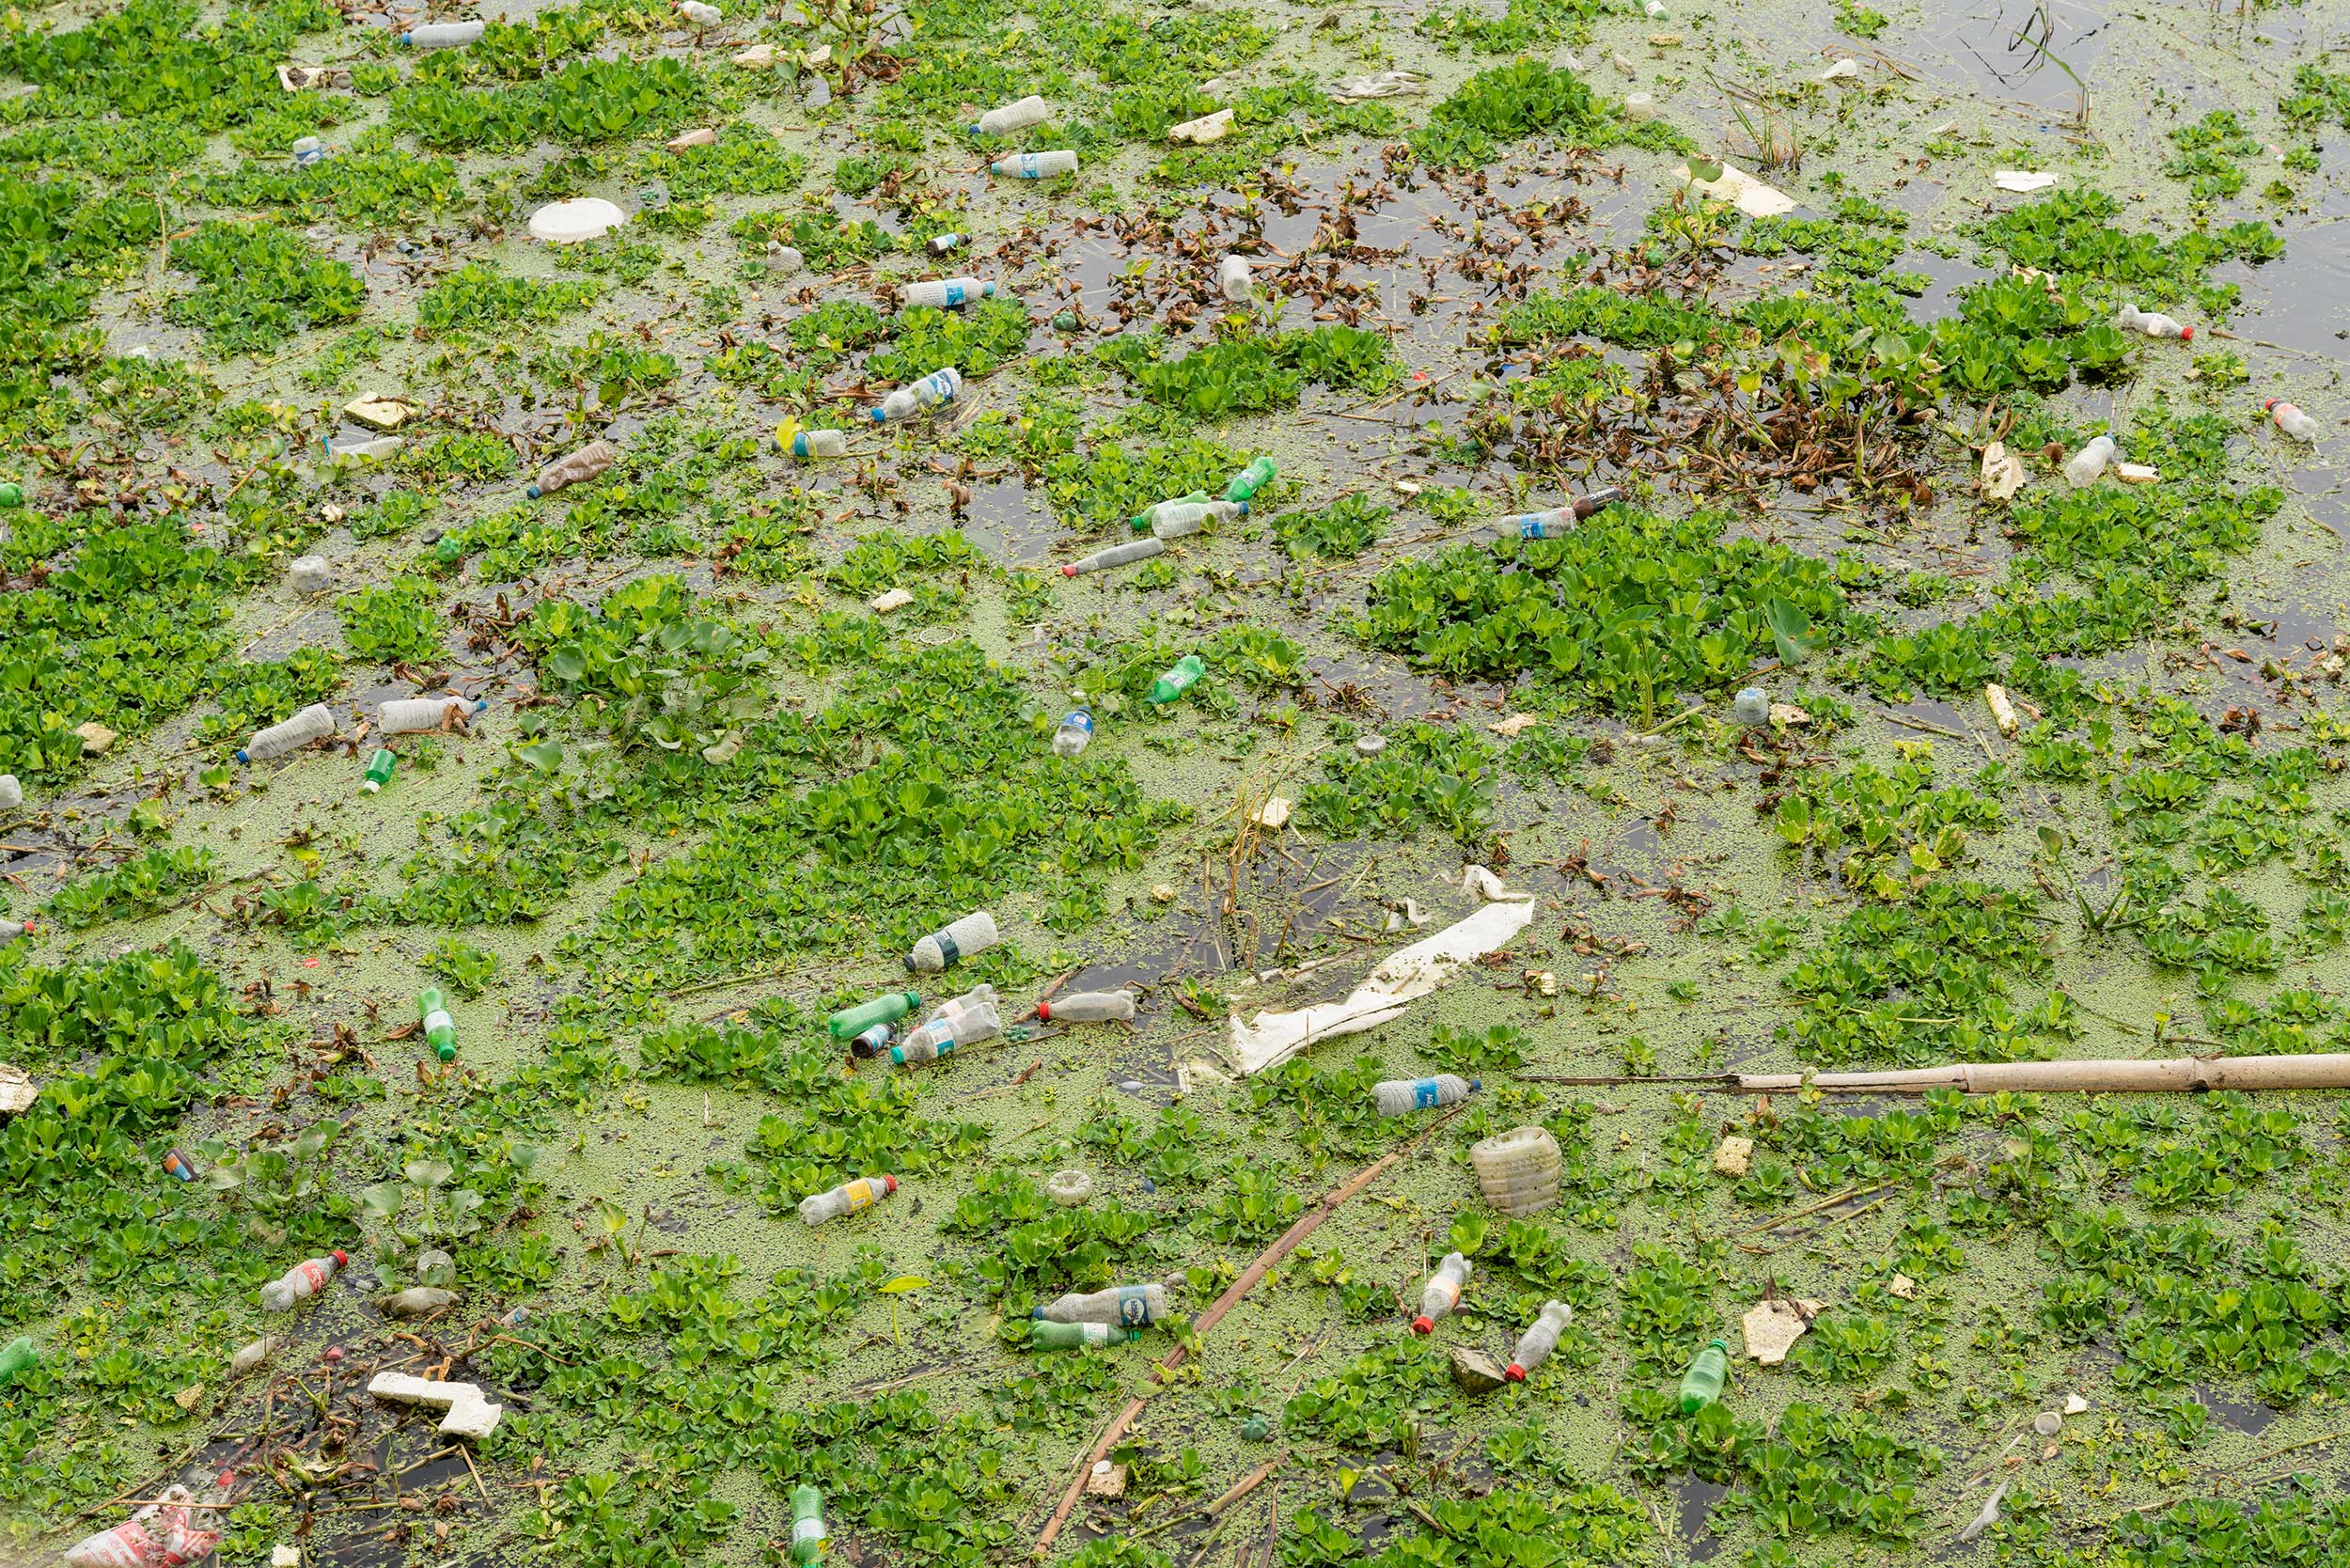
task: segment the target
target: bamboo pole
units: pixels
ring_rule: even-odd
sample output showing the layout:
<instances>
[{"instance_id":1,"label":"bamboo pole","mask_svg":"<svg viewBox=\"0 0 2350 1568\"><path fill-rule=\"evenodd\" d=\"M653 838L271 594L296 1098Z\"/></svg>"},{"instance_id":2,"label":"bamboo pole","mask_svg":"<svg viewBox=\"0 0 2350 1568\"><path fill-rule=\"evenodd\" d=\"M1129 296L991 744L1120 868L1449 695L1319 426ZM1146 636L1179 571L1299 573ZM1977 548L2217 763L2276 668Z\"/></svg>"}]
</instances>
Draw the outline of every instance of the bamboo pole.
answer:
<instances>
[{"instance_id":1,"label":"bamboo pole","mask_svg":"<svg viewBox=\"0 0 2350 1568\"><path fill-rule=\"evenodd\" d=\"M2286 1090L2350 1088L2350 1052L2250 1057L2184 1057L2163 1059L2123 1058L1953 1064L1935 1068L1883 1072L1816 1074L1739 1074L1735 1081L1738 1092L1788 1092L1810 1087L1825 1091L1910 1093L1944 1087L1973 1094L2006 1092L2177 1092L2228 1090Z\"/></svg>"}]
</instances>

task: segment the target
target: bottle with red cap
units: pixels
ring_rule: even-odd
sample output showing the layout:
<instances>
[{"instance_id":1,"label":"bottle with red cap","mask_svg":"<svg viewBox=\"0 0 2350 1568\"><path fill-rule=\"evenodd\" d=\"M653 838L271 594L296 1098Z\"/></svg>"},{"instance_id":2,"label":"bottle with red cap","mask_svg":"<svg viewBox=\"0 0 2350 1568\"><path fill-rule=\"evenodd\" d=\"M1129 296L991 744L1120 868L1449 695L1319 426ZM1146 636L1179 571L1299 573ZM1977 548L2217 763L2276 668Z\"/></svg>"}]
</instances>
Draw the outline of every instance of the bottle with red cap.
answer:
<instances>
[{"instance_id":1,"label":"bottle with red cap","mask_svg":"<svg viewBox=\"0 0 2350 1568\"><path fill-rule=\"evenodd\" d=\"M2319 431L2318 422L2295 404L2280 399L2269 399L2262 406L2270 416L2278 430L2290 438L2306 443L2314 443Z\"/></svg>"},{"instance_id":2,"label":"bottle with red cap","mask_svg":"<svg viewBox=\"0 0 2350 1568\"><path fill-rule=\"evenodd\" d=\"M2191 341L2195 330L2164 314L2144 312L2133 304L2123 304L2117 315L2115 324L2122 329L2158 338L2177 338L2183 341Z\"/></svg>"},{"instance_id":3,"label":"bottle with red cap","mask_svg":"<svg viewBox=\"0 0 2350 1568\"><path fill-rule=\"evenodd\" d=\"M1537 1320L1518 1341L1505 1374L1512 1382L1522 1382L1543 1363L1553 1352L1564 1329L1572 1322L1573 1310L1569 1304L1554 1300L1546 1303Z\"/></svg>"},{"instance_id":4,"label":"bottle with red cap","mask_svg":"<svg viewBox=\"0 0 2350 1568\"><path fill-rule=\"evenodd\" d=\"M1444 1256L1437 1272L1423 1286L1419 1313L1413 1321L1414 1330L1422 1336L1432 1332L1436 1321L1449 1315L1456 1309L1464 1288L1472 1272L1468 1260L1458 1251Z\"/></svg>"},{"instance_id":5,"label":"bottle with red cap","mask_svg":"<svg viewBox=\"0 0 2350 1568\"><path fill-rule=\"evenodd\" d=\"M328 1255L305 1261L280 1278L262 1286L258 1296L263 1309L281 1312L289 1310L300 1301L322 1290L338 1270L348 1266L348 1255L337 1248Z\"/></svg>"},{"instance_id":6,"label":"bottle with red cap","mask_svg":"<svg viewBox=\"0 0 2350 1568\"><path fill-rule=\"evenodd\" d=\"M1130 991L1118 991L1077 993L1055 1001L1040 1001L1037 1006L1038 1019L1047 1023L1076 1024L1102 1021L1132 1021L1136 1012L1136 998Z\"/></svg>"}]
</instances>

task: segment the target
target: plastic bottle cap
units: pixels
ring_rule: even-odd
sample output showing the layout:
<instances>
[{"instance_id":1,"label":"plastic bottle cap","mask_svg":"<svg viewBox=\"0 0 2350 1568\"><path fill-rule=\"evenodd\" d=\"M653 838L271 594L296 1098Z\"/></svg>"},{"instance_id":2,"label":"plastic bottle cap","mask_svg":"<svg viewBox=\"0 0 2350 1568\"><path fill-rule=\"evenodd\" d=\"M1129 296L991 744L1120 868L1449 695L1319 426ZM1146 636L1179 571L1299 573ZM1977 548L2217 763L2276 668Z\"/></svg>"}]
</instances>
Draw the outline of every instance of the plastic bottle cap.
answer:
<instances>
[{"instance_id":1,"label":"plastic bottle cap","mask_svg":"<svg viewBox=\"0 0 2350 1568\"><path fill-rule=\"evenodd\" d=\"M363 781L362 787L363 792L370 794L378 792L379 787L376 781L370 779Z\"/></svg>"},{"instance_id":2,"label":"plastic bottle cap","mask_svg":"<svg viewBox=\"0 0 2350 1568\"><path fill-rule=\"evenodd\" d=\"M1059 570L1065 577L1072 578L1078 574L1076 568L1073 565L1062 565Z\"/></svg>"},{"instance_id":3,"label":"plastic bottle cap","mask_svg":"<svg viewBox=\"0 0 2350 1568\"><path fill-rule=\"evenodd\" d=\"M2284 400L2275 397L2265 400L2262 405L2264 412L2273 410L2279 402Z\"/></svg>"},{"instance_id":4,"label":"plastic bottle cap","mask_svg":"<svg viewBox=\"0 0 2350 1568\"><path fill-rule=\"evenodd\" d=\"M399 43L402 46L413 46L413 32L402 32L399 38Z\"/></svg>"},{"instance_id":5,"label":"plastic bottle cap","mask_svg":"<svg viewBox=\"0 0 2350 1568\"><path fill-rule=\"evenodd\" d=\"M249 763L250 760L246 750L241 748L234 753L235 760L242 764Z\"/></svg>"},{"instance_id":6,"label":"plastic bottle cap","mask_svg":"<svg viewBox=\"0 0 2350 1568\"><path fill-rule=\"evenodd\" d=\"M336 1249L331 1253L338 1268L347 1267L350 1262L347 1255L342 1249Z\"/></svg>"},{"instance_id":7,"label":"plastic bottle cap","mask_svg":"<svg viewBox=\"0 0 2350 1568\"><path fill-rule=\"evenodd\" d=\"M1036 1008L1037 1016L1040 1021L1049 1023L1051 1018L1050 1003L1046 1001L1040 1001Z\"/></svg>"},{"instance_id":8,"label":"plastic bottle cap","mask_svg":"<svg viewBox=\"0 0 2350 1568\"><path fill-rule=\"evenodd\" d=\"M1415 1318L1412 1325L1416 1333L1426 1335L1432 1332L1434 1325L1434 1319L1425 1315L1419 1315Z\"/></svg>"},{"instance_id":9,"label":"plastic bottle cap","mask_svg":"<svg viewBox=\"0 0 2350 1568\"><path fill-rule=\"evenodd\" d=\"M1505 1369L1505 1377L1512 1382L1523 1382L1527 1375L1524 1367L1514 1362Z\"/></svg>"},{"instance_id":10,"label":"plastic bottle cap","mask_svg":"<svg viewBox=\"0 0 2350 1568\"><path fill-rule=\"evenodd\" d=\"M2196 330L2190 326L2182 328L2181 338L2183 342L2191 341Z\"/></svg>"}]
</instances>

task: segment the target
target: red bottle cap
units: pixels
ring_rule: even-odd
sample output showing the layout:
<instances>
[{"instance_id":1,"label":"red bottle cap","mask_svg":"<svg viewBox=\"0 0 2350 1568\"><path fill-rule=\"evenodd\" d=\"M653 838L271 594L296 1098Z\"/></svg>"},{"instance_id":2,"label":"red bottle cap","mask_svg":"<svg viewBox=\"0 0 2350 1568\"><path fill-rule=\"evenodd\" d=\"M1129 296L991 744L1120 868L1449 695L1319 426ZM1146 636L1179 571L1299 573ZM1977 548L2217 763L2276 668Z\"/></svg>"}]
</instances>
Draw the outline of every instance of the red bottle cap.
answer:
<instances>
[{"instance_id":1,"label":"red bottle cap","mask_svg":"<svg viewBox=\"0 0 2350 1568\"><path fill-rule=\"evenodd\" d=\"M1040 1022L1049 1023L1051 1018L1050 1002L1041 1000L1036 1006L1035 1011Z\"/></svg>"},{"instance_id":2,"label":"red bottle cap","mask_svg":"<svg viewBox=\"0 0 2350 1568\"><path fill-rule=\"evenodd\" d=\"M893 1195L897 1189L898 1184L894 1175L885 1175L880 1178L885 1184L885 1195Z\"/></svg>"},{"instance_id":3,"label":"red bottle cap","mask_svg":"<svg viewBox=\"0 0 2350 1568\"><path fill-rule=\"evenodd\" d=\"M1426 1335L1432 1332L1434 1325L1434 1320L1425 1315L1421 1315L1415 1318L1412 1325L1416 1333Z\"/></svg>"},{"instance_id":4,"label":"red bottle cap","mask_svg":"<svg viewBox=\"0 0 2350 1568\"><path fill-rule=\"evenodd\" d=\"M2183 342L2191 341L2196 330L2190 326L2182 328L2181 338Z\"/></svg>"},{"instance_id":5,"label":"red bottle cap","mask_svg":"<svg viewBox=\"0 0 2350 1568\"><path fill-rule=\"evenodd\" d=\"M1505 1376L1510 1381L1522 1383L1526 1377L1526 1371L1521 1365L1513 1362L1505 1371Z\"/></svg>"},{"instance_id":6,"label":"red bottle cap","mask_svg":"<svg viewBox=\"0 0 2350 1568\"><path fill-rule=\"evenodd\" d=\"M2265 400L2262 405L2264 412L2273 410L2279 402L2284 400L2277 398L2272 398Z\"/></svg>"},{"instance_id":7,"label":"red bottle cap","mask_svg":"<svg viewBox=\"0 0 2350 1568\"><path fill-rule=\"evenodd\" d=\"M1065 577L1073 578L1078 574L1074 566L1064 564L1059 570Z\"/></svg>"},{"instance_id":8,"label":"red bottle cap","mask_svg":"<svg viewBox=\"0 0 2350 1568\"><path fill-rule=\"evenodd\" d=\"M342 1249L336 1249L331 1253L338 1268L347 1267L349 1262L348 1255Z\"/></svg>"}]
</instances>

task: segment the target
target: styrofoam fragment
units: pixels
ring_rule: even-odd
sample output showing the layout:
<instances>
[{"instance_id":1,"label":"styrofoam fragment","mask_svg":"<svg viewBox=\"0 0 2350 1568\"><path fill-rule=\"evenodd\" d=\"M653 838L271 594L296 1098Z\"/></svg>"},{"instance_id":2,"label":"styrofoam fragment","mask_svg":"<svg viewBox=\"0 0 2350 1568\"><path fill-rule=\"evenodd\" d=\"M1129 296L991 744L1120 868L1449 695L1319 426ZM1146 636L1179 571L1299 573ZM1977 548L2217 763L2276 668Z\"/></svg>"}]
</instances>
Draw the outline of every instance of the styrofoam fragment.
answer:
<instances>
[{"instance_id":1,"label":"styrofoam fragment","mask_svg":"<svg viewBox=\"0 0 2350 1568\"><path fill-rule=\"evenodd\" d=\"M441 1435L474 1439L484 1437L495 1429L503 1414L503 1405L488 1401L477 1385L428 1379L401 1372L385 1372L377 1374L368 1385L369 1394L391 1403L446 1409L437 1430Z\"/></svg>"}]
</instances>

